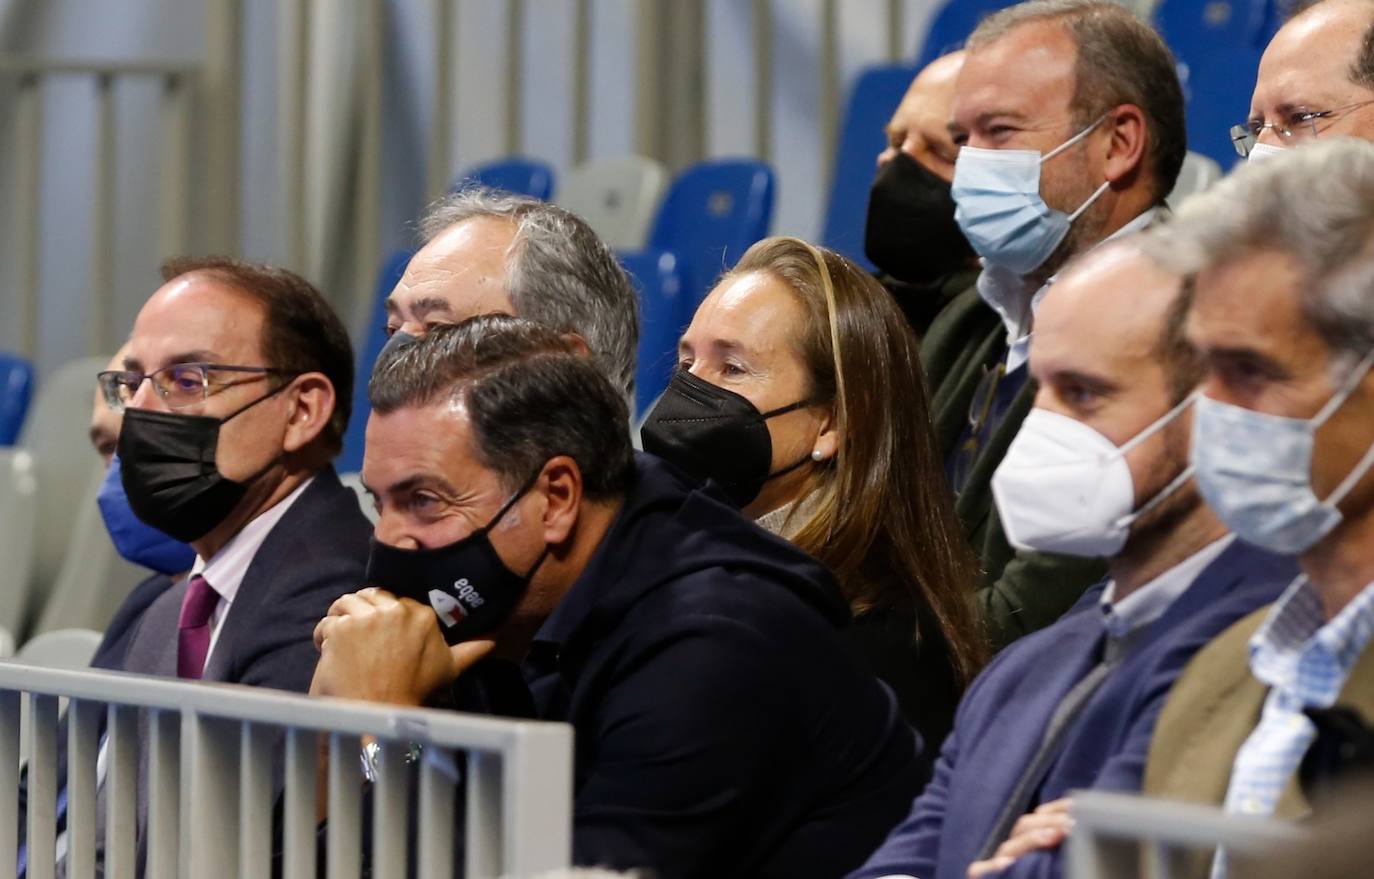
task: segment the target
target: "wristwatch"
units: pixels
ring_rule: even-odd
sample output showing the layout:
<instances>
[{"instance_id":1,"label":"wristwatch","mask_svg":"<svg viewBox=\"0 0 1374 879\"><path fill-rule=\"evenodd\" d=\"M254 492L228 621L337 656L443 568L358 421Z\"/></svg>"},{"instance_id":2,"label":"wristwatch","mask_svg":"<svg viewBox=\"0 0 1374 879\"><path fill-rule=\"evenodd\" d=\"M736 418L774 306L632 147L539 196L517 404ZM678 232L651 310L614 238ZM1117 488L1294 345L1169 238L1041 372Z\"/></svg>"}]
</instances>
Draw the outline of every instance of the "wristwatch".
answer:
<instances>
[{"instance_id":1,"label":"wristwatch","mask_svg":"<svg viewBox=\"0 0 1374 879\"><path fill-rule=\"evenodd\" d=\"M383 744L375 739L364 744L361 749L360 756L361 767L365 779L370 783L376 783ZM421 745L415 742L407 742L404 757L405 764L410 765L418 762L422 752Z\"/></svg>"}]
</instances>

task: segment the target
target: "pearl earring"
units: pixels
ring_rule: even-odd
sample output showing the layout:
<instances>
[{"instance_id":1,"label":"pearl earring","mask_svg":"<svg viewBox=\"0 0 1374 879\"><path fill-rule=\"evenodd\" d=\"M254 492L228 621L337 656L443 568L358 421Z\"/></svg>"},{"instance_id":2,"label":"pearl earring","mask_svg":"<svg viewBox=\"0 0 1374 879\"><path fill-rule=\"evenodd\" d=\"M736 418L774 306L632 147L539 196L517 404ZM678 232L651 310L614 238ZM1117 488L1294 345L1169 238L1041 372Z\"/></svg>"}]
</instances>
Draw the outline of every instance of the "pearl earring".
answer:
<instances>
[{"instance_id":1,"label":"pearl earring","mask_svg":"<svg viewBox=\"0 0 1374 879\"><path fill-rule=\"evenodd\" d=\"M823 453L818 449L814 449L811 454L811 459L815 462L821 462L824 458Z\"/></svg>"}]
</instances>

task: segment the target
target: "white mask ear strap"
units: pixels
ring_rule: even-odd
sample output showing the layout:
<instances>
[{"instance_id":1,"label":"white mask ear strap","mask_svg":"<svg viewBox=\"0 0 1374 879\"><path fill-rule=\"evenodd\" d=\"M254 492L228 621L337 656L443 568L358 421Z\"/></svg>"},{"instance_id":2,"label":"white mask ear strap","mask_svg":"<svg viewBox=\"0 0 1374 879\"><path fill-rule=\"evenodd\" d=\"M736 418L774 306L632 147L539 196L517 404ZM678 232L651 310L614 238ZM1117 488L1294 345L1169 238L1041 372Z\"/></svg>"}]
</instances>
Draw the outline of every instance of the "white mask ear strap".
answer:
<instances>
[{"instance_id":1,"label":"white mask ear strap","mask_svg":"<svg viewBox=\"0 0 1374 879\"><path fill-rule=\"evenodd\" d=\"M1164 428L1195 402L1198 393L1194 392L1185 398L1153 423L1118 448L1118 453L1124 456L1128 452Z\"/></svg>"},{"instance_id":2,"label":"white mask ear strap","mask_svg":"<svg viewBox=\"0 0 1374 879\"><path fill-rule=\"evenodd\" d=\"M1044 162L1063 152L1084 139L1093 131L1106 119L1110 116L1110 111L1108 111L1078 133L1057 147L1042 156L1041 161Z\"/></svg>"},{"instance_id":3,"label":"white mask ear strap","mask_svg":"<svg viewBox=\"0 0 1374 879\"><path fill-rule=\"evenodd\" d=\"M1367 473L1374 464L1374 444L1371 444L1359 463L1323 503L1327 506L1334 507L1340 503Z\"/></svg>"},{"instance_id":4,"label":"white mask ear strap","mask_svg":"<svg viewBox=\"0 0 1374 879\"><path fill-rule=\"evenodd\" d=\"M1069 216L1069 223L1076 221L1110 186L1110 181L1104 181L1091 197Z\"/></svg>"},{"instance_id":5,"label":"white mask ear strap","mask_svg":"<svg viewBox=\"0 0 1374 879\"><path fill-rule=\"evenodd\" d=\"M1346 401L1374 364L1374 350L1371 350L1356 366L1337 390L1333 396L1311 420L1311 424L1314 429L1325 423Z\"/></svg>"},{"instance_id":6,"label":"white mask ear strap","mask_svg":"<svg viewBox=\"0 0 1374 879\"><path fill-rule=\"evenodd\" d=\"M1181 488L1194 474L1194 467L1190 462L1176 478L1138 509L1118 520L1117 527L1126 527L1161 504Z\"/></svg>"}]
</instances>

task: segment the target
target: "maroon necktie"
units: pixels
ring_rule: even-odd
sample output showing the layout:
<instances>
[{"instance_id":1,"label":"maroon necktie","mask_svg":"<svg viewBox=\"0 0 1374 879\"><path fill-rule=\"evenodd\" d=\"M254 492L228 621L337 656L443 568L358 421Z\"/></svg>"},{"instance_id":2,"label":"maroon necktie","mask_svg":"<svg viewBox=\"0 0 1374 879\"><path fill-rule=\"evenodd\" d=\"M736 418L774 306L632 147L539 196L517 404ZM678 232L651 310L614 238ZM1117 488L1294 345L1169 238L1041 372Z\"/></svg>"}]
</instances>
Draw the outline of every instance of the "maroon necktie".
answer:
<instances>
[{"instance_id":1,"label":"maroon necktie","mask_svg":"<svg viewBox=\"0 0 1374 879\"><path fill-rule=\"evenodd\" d=\"M211 616L220 598L204 578L198 575L190 579L182 604L179 618L177 674L180 678L201 680L211 640Z\"/></svg>"}]
</instances>

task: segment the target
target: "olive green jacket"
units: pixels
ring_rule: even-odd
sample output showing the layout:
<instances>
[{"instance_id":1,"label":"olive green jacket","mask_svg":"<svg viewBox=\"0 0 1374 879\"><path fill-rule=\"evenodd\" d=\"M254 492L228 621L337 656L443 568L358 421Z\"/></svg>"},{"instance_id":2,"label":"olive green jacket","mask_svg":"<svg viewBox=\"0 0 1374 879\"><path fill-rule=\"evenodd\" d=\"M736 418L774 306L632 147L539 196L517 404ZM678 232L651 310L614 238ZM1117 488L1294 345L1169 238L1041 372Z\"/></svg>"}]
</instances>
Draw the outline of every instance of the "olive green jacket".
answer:
<instances>
[{"instance_id":1,"label":"olive green jacket","mask_svg":"<svg viewBox=\"0 0 1374 879\"><path fill-rule=\"evenodd\" d=\"M1028 379L981 450L955 506L967 536L981 562L983 574L976 595L994 650L1055 621L1077 601L1084 591L1105 576L1105 564L1100 560L1014 551L1007 540L991 494L991 478L1033 404L1036 384ZM975 285L954 297L931 325L922 343L921 359L931 393L931 410L938 450L947 459L961 439L976 390L985 373L1007 357L1007 330L999 315L984 302Z\"/></svg>"}]
</instances>

